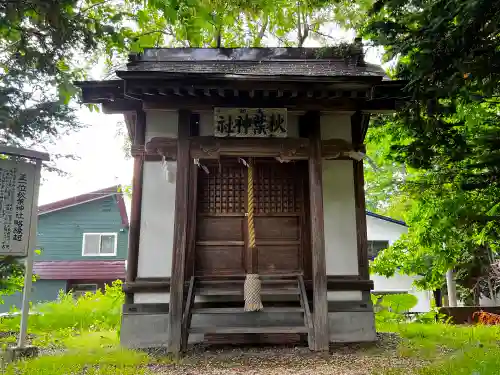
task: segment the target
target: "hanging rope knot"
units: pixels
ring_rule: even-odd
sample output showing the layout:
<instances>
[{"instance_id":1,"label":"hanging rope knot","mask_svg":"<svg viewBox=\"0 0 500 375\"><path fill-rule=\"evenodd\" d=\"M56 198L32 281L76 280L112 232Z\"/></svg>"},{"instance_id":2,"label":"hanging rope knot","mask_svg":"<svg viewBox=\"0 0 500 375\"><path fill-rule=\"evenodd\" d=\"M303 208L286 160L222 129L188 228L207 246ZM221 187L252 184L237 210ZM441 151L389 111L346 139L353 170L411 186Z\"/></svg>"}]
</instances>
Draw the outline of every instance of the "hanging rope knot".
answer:
<instances>
[{"instance_id":1,"label":"hanging rope knot","mask_svg":"<svg viewBox=\"0 0 500 375\"><path fill-rule=\"evenodd\" d=\"M250 274L250 273L246 275L246 279L244 285L244 295L245 305L244 310L248 312L259 311L263 309L261 298L261 281L258 274Z\"/></svg>"},{"instance_id":2,"label":"hanging rope knot","mask_svg":"<svg viewBox=\"0 0 500 375\"><path fill-rule=\"evenodd\" d=\"M246 279L244 285L244 289L245 311L259 311L263 309L261 298L261 282L258 274L250 273L246 274ZM256 244L255 236L254 217L254 201L253 178L253 168L251 159L248 163L242 159L240 159L248 169L248 184L247 189L248 195L247 199L248 205L247 220L249 240L249 245L250 251L254 252Z\"/></svg>"}]
</instances>

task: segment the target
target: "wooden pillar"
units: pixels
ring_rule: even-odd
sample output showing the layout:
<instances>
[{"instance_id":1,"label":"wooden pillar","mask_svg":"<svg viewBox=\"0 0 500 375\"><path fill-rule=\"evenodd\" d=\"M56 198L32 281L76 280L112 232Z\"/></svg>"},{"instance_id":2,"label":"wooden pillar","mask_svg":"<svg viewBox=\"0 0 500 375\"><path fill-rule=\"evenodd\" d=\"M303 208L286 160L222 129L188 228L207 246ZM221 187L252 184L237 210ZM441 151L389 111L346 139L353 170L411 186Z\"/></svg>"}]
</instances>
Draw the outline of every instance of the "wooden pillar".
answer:
<instances>
[{"instance_id":1,"label":"wooden pillar","mask_svg":"<svg viewBox=\"0 0 500 375\"><path fill-rule=\"evenodd\" d=\"M312 350L321 351L325 351L329 349L328 303L327 298L327 282L325 252L324 221L322 185L322 160L321 145L320 116L318 112L306 113L304 120L307 124L309 128L310 149L309 162L309 183L310 205L311 235L312 271L313 277L313 302L314 312L313 316L314 332L313 340L310 340Z\"/></svg>"},{"instance_id":2,"label":"wooden pillar","mask_svg":"<svg viewBox=\"0 0 500 375\"><path fill-rule=\"evenodd\" d=\"M198 167L194 166L190 161L189 191L188 222L188 232L187 253L186 258L185 279L187 280L192 276L194 276L195 264L196 236L197 209L198 193ZM190 137L199 136L199 124L200 118L199 114L192 114L190 117Z\"/></svg>"},{"instance_id":3,"label":"wooden pillar","mask_svg":"<svg viewBox=\"0 0 500 375\"><path fill-rule=\"evenodd\" d=\"M137 276L138 268L139 248L142 204L142 191L143 179L144 159L143 155L134 156L134 162L132 188L131 213L130 217L129 234L127 264L126 283L134 282ZM133 143L134 147L144 146L145 142L146 118L146 113L142 110L136 111L135 127ZM125 301L126 304L132 304L134 297L133 293L127 291Z\"/></svg>"},{"instance_id":4,"label":"wooden pillar","mask_svg":"<svg viewBox=\"0 0 500 375\"><path fill-rule=\"evenodd\" d=\"M174 224L174 230L170 294L169 315L169 324L168 351L175 354L179 353L181 349L182 329L183 297L185 277L186 256L188 240L188 236L189 180L191 163L190 152L190 143L189 139L190 131L190 112L186 110L180 110L178 116L177 164Z\"/></svg>"},{"instance_id":5,"label":"wooden pillar","mask_svg":"<svg viewBox=\"0 0 500 375\"><path fill-rule=\"evenodd\" d=\"M353 160L353 168L355 199L355 211L357 242L358 272L362 280L369 280L368 245L367 234L366 213L363 160ZM364 130L367 126L369 119L368 115L365 115L358 111L351 116L351 127L352 143L355 148L363 144Z\"/></svg>"}]
</instances>

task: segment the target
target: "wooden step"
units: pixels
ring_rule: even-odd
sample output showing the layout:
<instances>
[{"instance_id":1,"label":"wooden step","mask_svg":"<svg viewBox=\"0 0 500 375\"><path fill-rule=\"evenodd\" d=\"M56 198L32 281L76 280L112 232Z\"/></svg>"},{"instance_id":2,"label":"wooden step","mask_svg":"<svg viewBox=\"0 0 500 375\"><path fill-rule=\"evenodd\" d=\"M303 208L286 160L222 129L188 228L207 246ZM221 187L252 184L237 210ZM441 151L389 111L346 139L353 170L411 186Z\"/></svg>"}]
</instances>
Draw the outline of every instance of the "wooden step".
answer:
<instances>
[{"instance_id":1,"label":"wooden step","mask_svg":"<svg viewBox=\"0 0 500 375\"><path fill-rule=\"evenodd\" d=\"M192 327L189 332L195 334L282 334L303 333L307 333L308 329L304 326L269 326L267 327Z\"/></svg>"},{"instance_id":2,"label":"wooden step","mask_svg":"<svg viewBox=\"0 0 500 375\"><path fill-rule=\"evenodd\" d=\"M243 289L244 285L244 280L224 280L226 281L218 280L213 281L199 281L195 284L200 288L229 289ZM298 286L297 280L268 279L269 280L262 280L261 284L263 288L276 288L274 287L283 288L297 288Z\"/></svg>"},{"instance_id":3,"label":"wooden step","mask_svg":"<svg viewBox=\"0 0 500 375\"><path fill-rule=\"evenodd\" d=\"M233 284L244 285L244 279L229 279L227 280L198 280L197 285L205 286L206 285L224 285ZM295 279L270 278L266 279L260 278L262 284L291 284L289 283L297 284L298 281Z\"/></svg>"},{"instance_id":4,"label":"wooden step","mask_svg":"<svg viewBox=\"0 0 500 375\"><path fill-rule=\"evenodd\" d=\"M246 312L243 307L222 307L218 308L216 307L214 308L196 308L192 309L192 314L238 314L242 313L249 314L253 314L253 312ZM293 306L287 307L268 307L264 306L263 313L303 313L304 311L302 307L298 307Z\"/></svg>"},{"instance_id":5,"label":"wooden step","mask_svg":"<svg viewBox=\"0 0 500 375\"><path fill-rule=\"evenodd\" d=\"M206 286L208 287L200 287L196 289L195 295L204 296L242 296L244 293L243 288L236 288L238 289L230 288L216 288ZM289 287L285 288L281 287L270 287L266 288L264 287L261 291L261 295L298 295L299 291L298 287Z\"/></svg>"}]
</instances>

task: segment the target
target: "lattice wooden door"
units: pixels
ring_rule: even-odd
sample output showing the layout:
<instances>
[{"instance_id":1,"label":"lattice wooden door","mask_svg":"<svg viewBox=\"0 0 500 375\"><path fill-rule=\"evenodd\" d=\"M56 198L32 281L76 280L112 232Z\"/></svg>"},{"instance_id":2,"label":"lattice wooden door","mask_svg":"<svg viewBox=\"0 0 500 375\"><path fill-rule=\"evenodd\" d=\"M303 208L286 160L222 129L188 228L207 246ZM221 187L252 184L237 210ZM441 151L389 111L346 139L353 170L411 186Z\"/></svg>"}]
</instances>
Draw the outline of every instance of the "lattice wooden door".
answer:
<instances>
[{"instance_id":1,"label":"lattice wooden door","mask_svg":"<svg viewBox=\"0 0 500 375\"><path fill-rule=\"evenodd\" d=\"M272 159L255 159L254 169L255 223L257 251L250 255L247 244L246 217L247 190L247 168L235 159L221 159L220 162L205 162L210 174L199 170L197 233L195 257L195 275L244 275L252 266L252 258L259 274L273 274L301 272L304 266L303 243L304 204L303 167L297 163L282 164Z\"/></svg>"},{"instance_id":2,"label":"lattice wooden door","mask_svg":"<svg viewBox=\"0 0 500 375\"><path fill-rule=\"evenodd\" d=\"M204 162L209 170L208 174L201 170L199 172L198 198L197 237L195 255L195 275L233 275L245 273L244 263L245 241L244 242L246 202L245 196L246 192L246 167L234 159L221 159L220 162L216 161Z\"/></svg>"},{"instance_id":3,"label":"lattice wooden door","mask_svg":"<svg viewBox=\"0 0 500 375\"><path fill-rule=\"evenodd\" d=\"M303 240L302 227L304 212L303 169L301 163L280 163L273 159L257 159L255 163L255 171L254 186L256 206L255 211L258 274L267 274L294 273L303 271L303 257L302 244Z\"/></svg>"}]
</instances>

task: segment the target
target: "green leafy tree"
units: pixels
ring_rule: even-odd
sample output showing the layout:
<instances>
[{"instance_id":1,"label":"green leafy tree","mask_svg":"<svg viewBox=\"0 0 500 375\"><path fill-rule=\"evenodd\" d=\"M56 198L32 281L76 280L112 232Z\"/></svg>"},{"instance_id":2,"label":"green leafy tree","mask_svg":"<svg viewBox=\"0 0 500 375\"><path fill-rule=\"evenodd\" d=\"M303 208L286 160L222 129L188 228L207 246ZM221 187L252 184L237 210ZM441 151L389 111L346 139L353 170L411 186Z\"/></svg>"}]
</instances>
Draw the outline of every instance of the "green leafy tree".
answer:
<instances>
[{"instance_id":1,"label":"green leafy tree","mask_svg":"<svg viewBox=\"0 0 500 375\"><path fill-rule=\"evenodd\" d=\"M73 79L84 79L87 65L84 61L95 62L101 54L113 55L124 50L133 33L124 24L124 20L131 17L130 9L118 6L116 1L105 2L93 0L2 0L0 4L0 46L2 50L0 57L0 142L27 147L40 146L46 142L52 142L69 131L79 129L82 125L78 121L74 113L74 108L67 105L70 98L76 94L76 90L72 83Z\"/></svg>"},{"instance_id":2,"label":"green leafy tree","mask_svg":"<svg viewBox=\"0 0 500 375\"><path fill-rule=\"evenodd\" d=\"M16 258L8 256L0 257L0 303L3 303L1 296L6 295L12 294L22 288L24 276L24 268L22 265Z\"/></svg>"},{"instance_id":3,"label":"green leafy tree","mask_svg":"<svg viewBox=\"0 0 500 375\"><path fill-rule=\"evenodd\" d=\"M396 121L398 116L387 117L382 121L375 121L368 135L368 152L372 148L381 165L376 171L367 170L368 203L371 199L379 205L374 208L382 213L388 213L405 220L409 225L409 233L377 257L373 265L373 271L390 277L397 270L404 273L424 276L419 282L422 287L433 289L443 286L445 272L451 267L455 268L462 296L471 303L482 294L487 296L491 294L484 279L492 263L493 254L497 252L499 192L498 184L477 185L478 176L475 172L485 156L477 153L476 149L483 150L485 134L489 134L498 116L498 108L490 103L475 103L457 107L457 112L447 117L447 121L452 124L457 135L457 142L465 151L456 156L450 155L448 144L434 149L435 155L428 167L410 168L410 161L402 158L398 147L412 142L404 123ZM403 178L401 170L405 171Z\"/></svg>"},{"instance_id":4,"label":"green leafy tree","mask_svg":"<svg viewBox=\"0 0 500 375\"><path fill-rule=\"evenodd\" d=\"M374 264L374 269L381 274L390 274L399 269L406 273L423 275L422 284L428 287L438 287L442 285L444 272L452 266L456 269L461 290L477 297L485 290L477 283L488 267L491 258L497 247L499 195L498 177L500 162L500 137L499 106L497 98L499 90L499 47L500 3L485 0L419 1L380 0L375 3L364 29L364 36L385 49L387 60L396 60L393 77L408 80L407 91L411 101L386 123L384 131L392 134L390 152L385 152L386 162L404 165L409 173L402 188L411 204L402 212L410 226L409 234L379 256Z\"/></svg>"}]
</instances>

